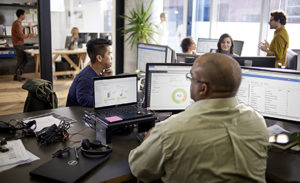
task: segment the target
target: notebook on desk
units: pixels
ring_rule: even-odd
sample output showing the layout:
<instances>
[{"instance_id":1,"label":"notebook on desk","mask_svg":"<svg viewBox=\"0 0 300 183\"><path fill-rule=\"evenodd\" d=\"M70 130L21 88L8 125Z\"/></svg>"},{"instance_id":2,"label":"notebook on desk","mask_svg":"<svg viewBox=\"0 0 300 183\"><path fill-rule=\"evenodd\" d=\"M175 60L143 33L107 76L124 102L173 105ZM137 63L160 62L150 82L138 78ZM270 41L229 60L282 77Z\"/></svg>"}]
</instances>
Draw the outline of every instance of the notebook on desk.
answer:
<instances>
[{"instance_id":1,"label":"notebook on desk","mask_svg":"<svg viewBox=\"0 0 300 183\"><path fill-rule=\"evenodd\" d=\"M137 79L137 74L131 74L129 75L123 75L103 77L94 79L94 109L96 114L100 119L110 123L123 121L125 120L129 120L151 116L153 114L140 106L138 106Z\"/></svg>"}]
</instances>

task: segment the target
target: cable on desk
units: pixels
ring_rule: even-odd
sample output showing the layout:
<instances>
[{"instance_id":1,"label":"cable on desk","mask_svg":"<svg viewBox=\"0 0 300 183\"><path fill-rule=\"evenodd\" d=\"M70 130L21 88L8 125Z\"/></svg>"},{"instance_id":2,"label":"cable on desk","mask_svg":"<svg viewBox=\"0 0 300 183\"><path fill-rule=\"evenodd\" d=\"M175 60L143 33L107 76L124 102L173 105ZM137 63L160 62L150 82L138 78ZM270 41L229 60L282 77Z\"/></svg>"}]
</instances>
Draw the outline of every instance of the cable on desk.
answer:
<instances>
[{"instance_id":1,"label":"cable on desk","mask_svg":"<svg viewBox=\"0 0 300 183\"><path fill-rule=\"evenodd\" d=\"M65 135L66 140L67 140L74 143L80 143L81 141L82 140L77 140L75 141L70 139L70 135L71 136L79 134L89 128L89 126L88 128L87 126L83 128L78 131L73 133L69 133L67 134L63 133L64 137Z\"/></svg>"}]
</instances>

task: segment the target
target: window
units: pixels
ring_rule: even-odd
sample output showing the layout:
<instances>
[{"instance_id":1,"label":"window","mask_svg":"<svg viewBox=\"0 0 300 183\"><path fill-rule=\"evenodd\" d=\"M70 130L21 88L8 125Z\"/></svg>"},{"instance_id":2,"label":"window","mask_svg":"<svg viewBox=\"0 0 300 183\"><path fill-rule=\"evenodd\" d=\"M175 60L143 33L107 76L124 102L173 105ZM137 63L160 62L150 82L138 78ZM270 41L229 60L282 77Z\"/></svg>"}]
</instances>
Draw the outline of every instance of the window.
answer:
<instances>
[{"instance_id":1,"label":"window","mask_svg":"<svg viewBox=\"0 0 300 183\"><path fill-rule=\"evenodd\" d=\"M167 22L168 34L168 46L169 46L177 52L181 52L180 43L183 37L185 37L184 33L183 20L183 4L184 0L164 0L163 3L163 10L168 16Z\"/></svg>"},{"instance_id":2,"label":"window","mask_svg":"<svg viewBox=\"0 0 300 183\"><path fill-rule=\"evenodd\" d=\"M279 9L285 11L287 15L287 22L285 26L289 35L289 48L292 49L299 49L299 44L300 36L298 32L299 32L300 28L300 1L298 0L271 0L270 5L270 11ZM270 30L271 31L268 31L268 40L270 43L272 39L274 34L274 30Z\"/></svg>"},{"instance_id":3,"label":"window","mask_svg":"<svg viewBox=\"0 0 300 183\"><path fill-rule=\"evenodd\" d=\"M241 1L231 0L222 0L214 1L211 5L211 1L207 0L194 0L193 3L196 6L193 9L193 14L192 29L192 35L194 39L201 38L211 38L218 39L222 34L227 33L231 35L234 40L239 40L244 41L244 46L242 51L242 55L257 55L257 49L260 27L260 21L262 0L258 0L254 1L250 0ZM212 11L212 14L209 12Z\"/></svg>"}]
</instances>

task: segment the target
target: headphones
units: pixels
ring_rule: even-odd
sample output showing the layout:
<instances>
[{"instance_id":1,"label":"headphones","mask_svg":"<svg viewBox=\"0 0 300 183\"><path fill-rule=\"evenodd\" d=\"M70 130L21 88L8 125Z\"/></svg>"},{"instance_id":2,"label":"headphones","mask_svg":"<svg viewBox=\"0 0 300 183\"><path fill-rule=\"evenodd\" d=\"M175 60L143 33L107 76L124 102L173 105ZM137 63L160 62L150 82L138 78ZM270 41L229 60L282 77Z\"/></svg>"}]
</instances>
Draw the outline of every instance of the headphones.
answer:
<instances>
[{"instance_id":1,"label":"headphones","mask_svg":"<svg viewBox=\"0 0 300 183\"><path fill-rule=\"evenodd\" d=\"M9 149L3 146L7 144L7 142L5 138L2 139L0 139L0 151L1 153L5 153L5 152L9 151Z\"/></svg>"},{"instance_id":2,"label":"headphones","mask_svg":"<svg viewBox=\"0 0 300 183\"><path fill-rule=\"evenodd\" d=\"M101 156L110 154L112 152L112 148L110 146L103 144L99 141L95 141L91 142L87 139L83 139L81 143L81 150L82 154L88 157L93 157L97 158L100 154Z\"/></svg>"}]
</instances>

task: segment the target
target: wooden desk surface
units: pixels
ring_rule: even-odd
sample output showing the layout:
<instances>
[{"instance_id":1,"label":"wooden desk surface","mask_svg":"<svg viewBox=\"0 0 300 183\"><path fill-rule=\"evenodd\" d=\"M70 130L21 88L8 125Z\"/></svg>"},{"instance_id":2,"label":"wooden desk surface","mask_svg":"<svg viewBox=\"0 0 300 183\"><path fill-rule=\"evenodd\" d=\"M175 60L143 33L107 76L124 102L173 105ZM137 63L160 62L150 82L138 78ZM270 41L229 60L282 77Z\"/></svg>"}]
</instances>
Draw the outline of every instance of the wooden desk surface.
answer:
<instances>
[{"instance_id":1,"label":"wooden desk surface","mask_svg":"<svg viewBox=\"0 0 300 183\"><path fill-rule=\"evenodd\" d=\"M54 72L54 75L58 76L59 75L63 75L78 74L81 70L81 68L83 68L87 53L87 51L88 50L84 49L64 50L66 49L62 50L54 50L52 51L53 59L52 57L52 62L55 63L56 59L60 56L61 56L66 59L66 60L75 70L62 71L58 71ZM37 78L39 75L40 56L39 49L27 49L23 51L34 56L35 58L36 67L35 68L35 74ZM69 55L73 55L73 54L77 55L79 60L78 65L75 64L72 59L70 59Z\"/></svg>"},{"instance_id":2,"label":"wooden desk surface","mask_svg":"<svg viewBox=\"0 0 300 183\"><path fill-rule=\"evenodd\" d=\"M131 133L130 135L119 135L113 136L112 143L111 145L113 150L109 159L87 175L81 182L102 182L106 181L111 182L121 182L133 178L130 171L128 161L128 155L131 149L135 148L138 144L135 134ZM25 148L40 158L40 159L29 164L21 165L9 170L0 173L1 182L7 182L11 183L18 182L26 183L31 182L48 182L43 179L34 177L30 177L29 172L51 159L53 153L62 148L69 146L79 146L79 144L68 142L64 144L60 142L46 146L38 144L35 138L23 138L22 140ZM10 115L0 116L0 120L7 121L11 119L21 119L38 115L45 113L53 112L79 121L70 128L69 132L77 132L85 126L81 119L84 110L92 110L91 108L73 107L62 107L55 109ZM87 138L91 140L95 139L95 130L89 128L84 131L71 137L72 140L79 140ZM5 136L2 133L1 136Z\"/></svg>"},{"instance_id":3,"label":"wooden desk surface","mask_svg":"<svg viewBox=\"0 0 300 183\"><path fill-rule=\"evenodd\" d=\"M54 50L53 49L52 54L77 54L85 53L88 51L85 49L76 49L72 50ZM39 54L39 49L25 49L27 50L23 50L27 53L37 55Z\"/></svg>"}]
</instances>

